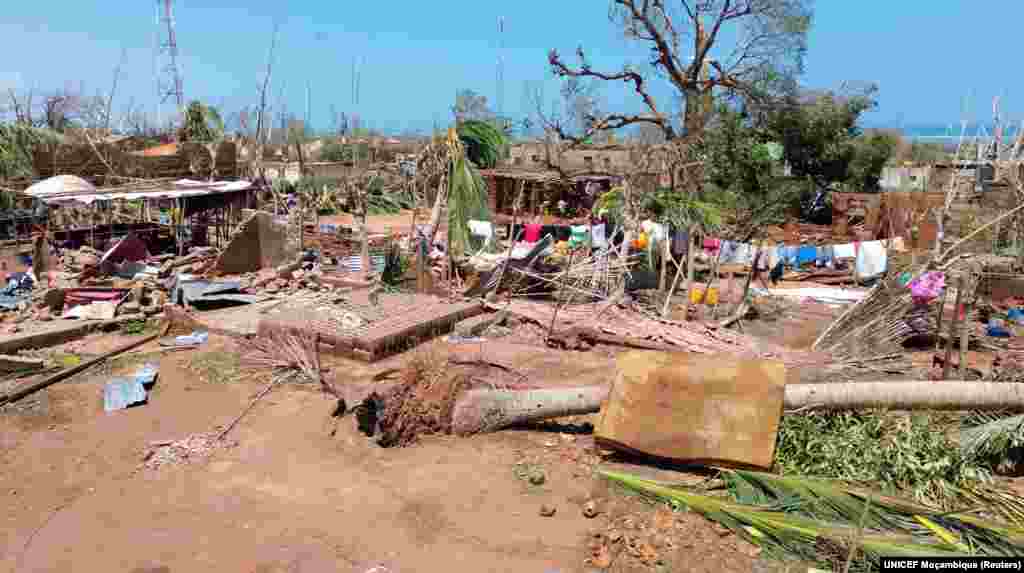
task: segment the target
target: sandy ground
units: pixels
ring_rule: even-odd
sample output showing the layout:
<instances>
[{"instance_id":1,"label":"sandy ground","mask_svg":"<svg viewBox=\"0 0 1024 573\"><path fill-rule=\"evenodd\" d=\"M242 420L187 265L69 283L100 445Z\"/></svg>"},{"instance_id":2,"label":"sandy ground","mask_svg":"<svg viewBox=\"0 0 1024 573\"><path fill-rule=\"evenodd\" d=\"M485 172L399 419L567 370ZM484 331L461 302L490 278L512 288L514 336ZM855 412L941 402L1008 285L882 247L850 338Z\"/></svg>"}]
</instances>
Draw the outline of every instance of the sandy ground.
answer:
<instances>
[{"instance_id":1,"label":"sandy ground","mask_svg":"<svg viewBox=\"0 0 1024 573\"><path fill-rule=\"evenodd\" d=\"M0 413L0 572L128 571L199 572L366 572L379 563L390 573L456 571L549 573L698 571L734 573L770 570L753 547L694 514L674 513L615 493L593 475L596 467L610 463L595 446L584 416L529 430L514 430L470 438L434 437L408 448L382 449L357 432L352 418L343 419L331 437L333 401L309 385L280 385L256 405L228 437L233 445L186 463L147 468L143 465L157 444L224 427L246 407L267 381L239 364L235 345L217 336L203 350L156 353L151 343L109 365L56 385ZM459 347L457 352L512 366L540 384L569 385L607 382L614 373L612 352L566 353L530 345L530 335ZM111 413L102 412L102 386L111 378L152 360L160 363L160 377L146 405ZM325 356L325 366L354 382L403 362L402 355L371 366ZM57 350L91 355L122 344L130 337L109 334L86 339ZM580 509L591 499L599 502L600 516L589 520ZM543 485L531 484L523 473L540 469L547 475ZM545 504L556 510L552 517L539 514Z\"/></svg>"},{"instance_id":2,"label":"sandy ground","mask_svg":"<svg viewBox=\"0 0 1024 573\"><path fill-rule=\"evenodd\" d=\"M68 381L45 390L41 406L0 411L0 571L141 571L160 566L171 572L235 571L252 572L362 572L381 562L393 572L477 571L583 571L595 527L604 522L583 517L579 508L593 493L592 469L581 461L594 456L592 439L549 431L511 431L468 439L432 438L410 448L383 450L356 432L350 418L341 422L337 436L329 437L331 401L310 386L281 385L255 406L229 436L239 444L189 464L149 469L141 466L154 441L173 440L228 424L263 386L262 380L212 380L196 374L204 355L190 352L139 355L119 361L116 369ZM510 363L548 382L580 383L607 375L608 357L581 354L570 360L553 352L500 343L483 349L488 359ZM112 413L102 412L102 387L110 376L155 358L160 361L161 375L147 405ZM548 478L542 486L530 486L516 471L527 462L543 468ZM553 517L539 515L542 503L559 509ZM91 340L83 349L96 351L105 346ZM750 570L748 559L736 571Z\"/></svg>"}]
</instances>

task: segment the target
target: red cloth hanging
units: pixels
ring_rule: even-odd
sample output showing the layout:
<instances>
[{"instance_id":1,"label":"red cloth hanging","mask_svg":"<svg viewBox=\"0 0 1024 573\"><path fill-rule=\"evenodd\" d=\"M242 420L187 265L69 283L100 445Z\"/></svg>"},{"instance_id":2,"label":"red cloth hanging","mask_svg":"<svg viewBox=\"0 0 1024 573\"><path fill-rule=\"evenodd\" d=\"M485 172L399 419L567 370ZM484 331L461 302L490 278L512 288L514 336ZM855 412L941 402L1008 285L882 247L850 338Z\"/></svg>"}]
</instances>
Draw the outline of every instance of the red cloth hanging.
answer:
<instances>
[{"instance_id":1,"label":"red cloth hanging","mask_svg":"<svg viewBox=\"0 0 1024 573\"><path fill-rule=\"evenodd\" d=\"M535 243L540 240L540 236L542 225L538 224L526 224L525 227L525 234L524 238L525 242L530 243Z\"/></svg>"}]
</instances>

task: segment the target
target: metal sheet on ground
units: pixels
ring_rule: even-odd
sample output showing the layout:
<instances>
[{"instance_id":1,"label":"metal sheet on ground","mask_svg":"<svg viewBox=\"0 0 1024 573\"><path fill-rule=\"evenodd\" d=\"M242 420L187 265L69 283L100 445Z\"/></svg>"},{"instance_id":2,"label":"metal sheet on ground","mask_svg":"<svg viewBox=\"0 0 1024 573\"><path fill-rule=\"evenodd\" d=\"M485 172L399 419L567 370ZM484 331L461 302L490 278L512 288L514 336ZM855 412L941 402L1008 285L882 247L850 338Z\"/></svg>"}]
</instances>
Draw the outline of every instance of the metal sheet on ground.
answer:
<instances>
[{"instance_id":1,"label":"metal sheet on ground","mask_svg":"<svg viewBox=\"0 0 1024 573\"><path fill-rule=\"evenodd\" d=\"M728 466L768 468L772 465L777 432L782 412L786 377L784 363L774 360L738 359L722 355L703 355L646 351L633 351L618 356L616 377L595 429L595 439L604 446L683 463L698 463Z\"/></svg>"}]
</instances>

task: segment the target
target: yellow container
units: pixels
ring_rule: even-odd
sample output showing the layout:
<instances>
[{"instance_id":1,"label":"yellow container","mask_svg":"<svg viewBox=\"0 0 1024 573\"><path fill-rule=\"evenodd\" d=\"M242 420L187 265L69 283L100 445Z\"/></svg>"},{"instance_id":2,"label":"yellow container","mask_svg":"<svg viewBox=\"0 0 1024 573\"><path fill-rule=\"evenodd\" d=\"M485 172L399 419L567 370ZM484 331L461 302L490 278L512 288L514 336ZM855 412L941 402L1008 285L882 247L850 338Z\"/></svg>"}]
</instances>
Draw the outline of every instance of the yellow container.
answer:
<instances>
[{"instance_id":1,"label":"yellow container","mask_svg":"<svg viewBox=\"0 0 1024 573\"><path fill-rule=\"evenodd\" d=\"M708 290L706 299L704 300L705 304L712 305L718 304L718 288L713 287ZM691 292L690 298L692 304L699 304L704 294L704 288L694 288Z\"/></svg>"}]
</instances>

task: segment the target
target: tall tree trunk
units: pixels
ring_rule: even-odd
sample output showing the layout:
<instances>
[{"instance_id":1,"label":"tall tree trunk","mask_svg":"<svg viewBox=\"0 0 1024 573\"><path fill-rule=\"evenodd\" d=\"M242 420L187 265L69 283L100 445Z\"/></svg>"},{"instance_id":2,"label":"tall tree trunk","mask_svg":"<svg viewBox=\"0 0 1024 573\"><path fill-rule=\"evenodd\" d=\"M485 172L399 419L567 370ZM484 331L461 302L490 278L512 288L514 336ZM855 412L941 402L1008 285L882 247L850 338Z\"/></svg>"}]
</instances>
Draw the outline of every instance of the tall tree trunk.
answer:
<instances>
[{"instance_id":1,"label":"tall tree trunk","mask_svg":"<svg viewBox=\"0 0 1024 573\"><path fill-rule=\"evenodd\" d=\"M846 410L863 409L967 411L975 410L1024 412L1024 387L1014 384L962 381L935 382L931 381L873 381L865 382L811 384L790 384L785 387L784 404L786 409L816 408ZM522 390L471 390L458 398L453 410L452 433L463 435L491 431L560 417L598 413L610 390L608 385Z\"/></svg>"},{"instance_id":2,"label":"tall tree trunk","mask_svg":"<svg viewBox=\"0 0 1024 573\"><path fill-rule=\"evenodd\" d=\"M503 391L495 390L471 390L459 398L453 410L452 432L461 435L493 431L511 426L567 416L589 414L600 410L600 403L608 396L608 386L587 386L572 388Z\"/></svg>"},{"instance_id":3,"label":"tall tree trunk","mask_svg":"<svg viewBox=\"0 0 1024 573\"><path fill-rule=\"evenodd\" d=\"M844 410L863 409L967 411L976 410L996 411L1001 410L1024 412L1024 387L1014 384L962 381L935 382L931 381L865 382L811 384L790 384L785 387L784 404L788 410L815 407ZM453 431L458 434L488 431L565 416L598 413L609 392L609 386L586 386L582 387L530 390L471 390L458 399L453 411Z\"/></svg>"},{"instance_id":4,"label":"tall tree trunk","mask_svg":"<svg viewBox=\"0 0 1024 573\"><path fill-rule=\"evenodd\" d=\"M863 382L787 385L785 393L785 406L791 409L813 406L842 409L858 409L879 408L893 410L955 410L959 411L980 410L1001 410L1024 411L1024 388L1017 384L964 381L945 381L941 382L925 381L880 381L876 382Z\"/></svg>"}]
</instances>

